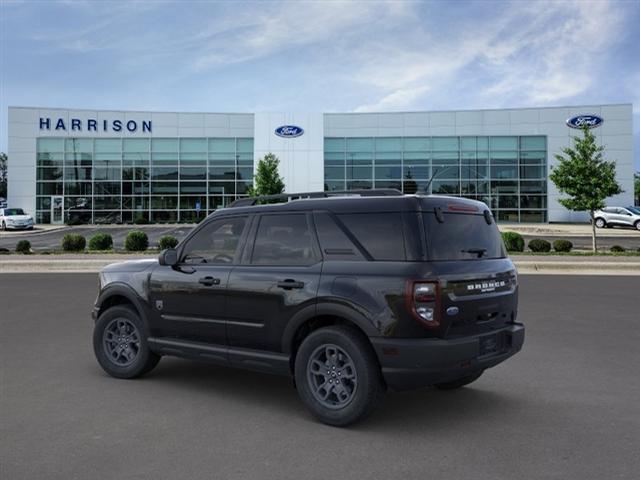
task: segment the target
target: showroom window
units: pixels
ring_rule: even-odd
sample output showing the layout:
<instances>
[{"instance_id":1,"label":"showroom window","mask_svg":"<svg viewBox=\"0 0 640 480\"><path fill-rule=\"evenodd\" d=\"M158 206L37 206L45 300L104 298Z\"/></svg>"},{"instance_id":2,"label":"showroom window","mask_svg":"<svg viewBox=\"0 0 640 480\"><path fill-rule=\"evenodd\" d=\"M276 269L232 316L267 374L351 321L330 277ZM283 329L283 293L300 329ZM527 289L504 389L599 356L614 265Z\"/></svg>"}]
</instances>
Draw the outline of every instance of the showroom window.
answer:
<instances>
[{"instance_id":1,"label":"showroom window","mask_svg":"<svg viewBox=\"0 0 640 480\"><path fill-rule=\"evenodd\" d=\"M326 191L380 188L395 188L406 193L457 195L482 201L492 208L498 220L520 222L545 222L547 218L547 140L545 136L452 136L430 137L329 137L324 139L324 182Z\"/></svg>"},{"instance_id":2,"label":"showroom window","mask_svg":"<svg viewBox=\"0 0 640 480\"><path fill-rule=\"evenodd\" d=\"M162 222L192 222L246 194L247 190L253 183L253 138L37 138L36 197L36 220L40 223L51 223L52 197L64 197L62 202L56 201L55 205L64 204L64 221L77 221L83 223L112 223L141 221Z\"/></svg>"}]
</instances>

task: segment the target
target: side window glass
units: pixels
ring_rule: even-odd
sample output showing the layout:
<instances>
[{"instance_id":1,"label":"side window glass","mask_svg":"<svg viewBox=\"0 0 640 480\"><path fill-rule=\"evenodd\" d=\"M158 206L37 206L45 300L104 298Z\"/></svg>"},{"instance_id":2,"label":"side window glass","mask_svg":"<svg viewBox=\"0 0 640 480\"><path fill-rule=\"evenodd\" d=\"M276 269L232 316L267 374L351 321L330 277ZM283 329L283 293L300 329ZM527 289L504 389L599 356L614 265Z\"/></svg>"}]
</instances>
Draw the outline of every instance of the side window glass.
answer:
<instances>
[{"instance_id":1,"label":"side window glass","mask_svg":"<svg viewBox=\"0 0 640 480\"><path fill-rule=\"evenodd\" d=\"M326 260L333 261L364 261L365 259L360 251L327 212L317 212L314 216L316 228L323 255Z\"/></svg>"},{"instance_id":2,"label":"side window glass","mask_svg":"<svg viewBox=\"0 0 640 480\"><path fill-rule=\"evenodd\" d=\"M313 246L313 238L307 221L306 214L291 214L289 215L263 215L258 226L251 262L255 265L309 265L317 261Z\"/></svg>"},{"instance_id":3,"label":"side window glass","mask_svg":"<svg viewBox=\"0 0 640 480\"><path fill-rule=\"evenodd\" d=\"M358 213L356 214L339 214L338 218L370 255L374 260L385 261L406 261L406 256L403 232L403 221L400 213Z\"/></svg>"},{"instance_id":4,"label":"side window glass","mask_svg":"<svg viewBox=\"0 0 640 480\"><path fill-rule=\"evenodd\" d=\"M230 217L213 221L207 225L190 239L183 251L182 258L182 263L193 264L230 264L233 262L241 236L247 223L247 217Z\"/></svg>"}]
</instances>

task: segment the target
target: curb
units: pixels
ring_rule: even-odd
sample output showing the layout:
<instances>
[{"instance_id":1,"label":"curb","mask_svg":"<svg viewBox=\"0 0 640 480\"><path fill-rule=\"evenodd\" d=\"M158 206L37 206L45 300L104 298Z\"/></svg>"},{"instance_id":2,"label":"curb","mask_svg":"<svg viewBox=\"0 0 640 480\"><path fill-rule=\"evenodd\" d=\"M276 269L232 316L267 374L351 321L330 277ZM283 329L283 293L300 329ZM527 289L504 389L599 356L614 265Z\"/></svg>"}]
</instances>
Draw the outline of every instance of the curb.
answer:
<instances>
[{"instance_id":1,"label":"curb","mask_svg":"<svg viewBox=\"0 0 640 480\"><path fill-rule=\"evenodd\" d=\"M634 262L622 262L618 261L612 262L595 262L591 261L575 262L541 261L513 261L519 274L568 274L591 275L640 275L640 263Z\"/></svg>"},{"instance_id":2,"label":"curb","mask_svg":"<svg viewBox=\"0 0 640 480\"><path fill-rule=\"evenodd\" d=\"M537 261L521 261L513 260L519 274L554 274L577 275L631 275L640 276L640 262L622 262L618 261L604 262L583 261L579 262ZM27 259L1 259L0 264L0 273L44 273L48 272L55 273L98 273L107 265L127 260L124 258L117 258L107 259L103 258L93 259L89 258L81 259L39 259L33 260Z\"/></svg>"}]
</instances>

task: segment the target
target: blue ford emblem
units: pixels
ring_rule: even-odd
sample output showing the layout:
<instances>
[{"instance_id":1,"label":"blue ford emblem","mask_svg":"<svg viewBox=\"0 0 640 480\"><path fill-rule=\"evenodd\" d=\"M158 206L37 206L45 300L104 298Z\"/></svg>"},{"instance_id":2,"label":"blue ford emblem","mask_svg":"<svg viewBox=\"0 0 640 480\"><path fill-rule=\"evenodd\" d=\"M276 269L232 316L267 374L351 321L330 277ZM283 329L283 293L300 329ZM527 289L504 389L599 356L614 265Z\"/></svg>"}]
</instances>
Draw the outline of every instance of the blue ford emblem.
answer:
<instances>
[{"instance_id":1,"label":"blue ford emblem","mask_svg":"<svg viewBox=\"0 0 640 480\"><path fill-rule=\"evenodd\" d=\"M588 115L578 115L570 118L566 120L566 123L569 127L579 129L585 127L585 126L590 129L600 126L603 122L603 120L600 116L594 115Z\"/></svg>"},{"instance_id":2,"label":"blue ford emblem","mask_svg":"<svg viewBox=\"0 0 640 480\"><path fill-rule=\"evenodd\" d=\"M459 308L455 306L451 306L453 307L448 307L446 311L447 315L452 316L457 315L459 312Z\"/></svg>"},{"instance_id":3,"label":"blue ford emblem","mask_svg":"<svg viewBox=\"0 0 640 480\"><path fill-rule=\"evenodd\" d=\"M276 128L274 133L278 136L288 138L298 137L304 134L304 130L297 126L290 125L286 125Z\"/></svg>"}]
</instances>

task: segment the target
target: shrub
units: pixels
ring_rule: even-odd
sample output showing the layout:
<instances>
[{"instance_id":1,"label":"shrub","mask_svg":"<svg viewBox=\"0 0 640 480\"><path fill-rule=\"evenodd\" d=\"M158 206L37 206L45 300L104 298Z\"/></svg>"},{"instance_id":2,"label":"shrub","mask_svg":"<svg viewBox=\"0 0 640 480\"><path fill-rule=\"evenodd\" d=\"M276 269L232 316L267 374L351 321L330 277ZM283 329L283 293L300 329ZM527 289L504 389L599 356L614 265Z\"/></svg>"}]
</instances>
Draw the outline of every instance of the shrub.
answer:
<instances>
[{"instance_id":1,"label":"shrub","mask_svg":"<svg viewBox=\"0 0 640 480\"><path fill-rule=\"evenodd\" d=\"M113 241L111 235L104 233L97 233L90 238L88 245L90 250L109 250L113 248Z\"/></svg>"},{"instance_id":2,"label":"shrub","mask_svg":"<svg viewBox=\"0 0 640 480\"><path fill-rule=\"evenodd\" d=\"M551 248L551 243L546 240L542 239L531 239L528 244L529 249L534 252L550 252Z\"/></svg>"},{"instance_id":3,"label":"shrub","mask_svg":"<svg viewBox=\"0 0 640 480\"><path fill-rule=\"evenodd\" d=\"M158 243L159 247L160 250L164 250L170 248L174 248L177 246L178 242L177 238L173 236L169 235L165 235L160 238Z\"/></svg>"},{"instance_id":4,"label":"shrub","mask_svg":"<svg viewBox=\"0 0 640 480\"><path fill-rule=\"evenodd\" d=\"M612 252L617 253L621 253L626 251L627 250L623 247L619 245L613 245L610 250Z\"/></svg>"},{"instance_id":5,"label":"shrub","mask_svg":"<svg viewBox=\"0 0 640 480\"><path fill-rule=\"evenodd\" d=\"M128 251L143 251L147 250L148 246L148 237L146 233L142 231L137 231L135 230L128 233L125 239L125 249Z\"/></svg>"},{"instance_id":6,"label":"shrub","mask_svg":"<svg viewBox=\"0 0 640 480\"><path fill-rule=\"evenodd\" d=\"M515 232L503 232L502 237L505 247L508 251L512 251L523 252L525 243L523 237L519 233Z\"/></svg>"},{"instance_id":7,"label":"shrub","mask_svg":"<svg viewBox=\"0 0 640 480\"><path fill-rule=\"evenodd\" d=\"M80 251L84 251L86 245L86 241L85 237L79 234L65 234L62 241L62 247L64 251L76 252Z\"/></svg>"},{"instance_id":8,"label":"shrub","mask_svg":"<svg viewBox=\"0 0 640 480\"><path fill-rule=\"evenodd\" d=\"M78 216L71 216L73 217L69 217L66 222L66 225L71 226L76 226L81 225L84 223L80 217Z\"/></svg>"},{"instance_id":9,"label":"shrub","mask_svg":"<svg viewBox=\"0 0 640 480\"><path fill-rule=\"evenodd\" d=\"M139 225L144 225L149 224L149 221L147 217L143 216L139 216L135 218L134 223L134 224Z\"/></svg>"},{"instance_id":10,"label":"shrub","mask_svg":"<svg viewBox=\"0 0 640 480\"><path fill-rule=\"evenodd\" d=\"M558 239L553 242L553 247L556 252L570 252L573 247L573 245L570 241L562 239Z\"/></svg>"},{"instance_id":11,"label":"shrub","mask_svg":"<svg viewBox=\"0 0 640 480\"><path fill-rule=\"evenodd\" d=\"M17 253L27 254L31 253L31 245L29 241L27 240L20 240L17 244L15 249Z\"/></svg>"}]
</instances>

